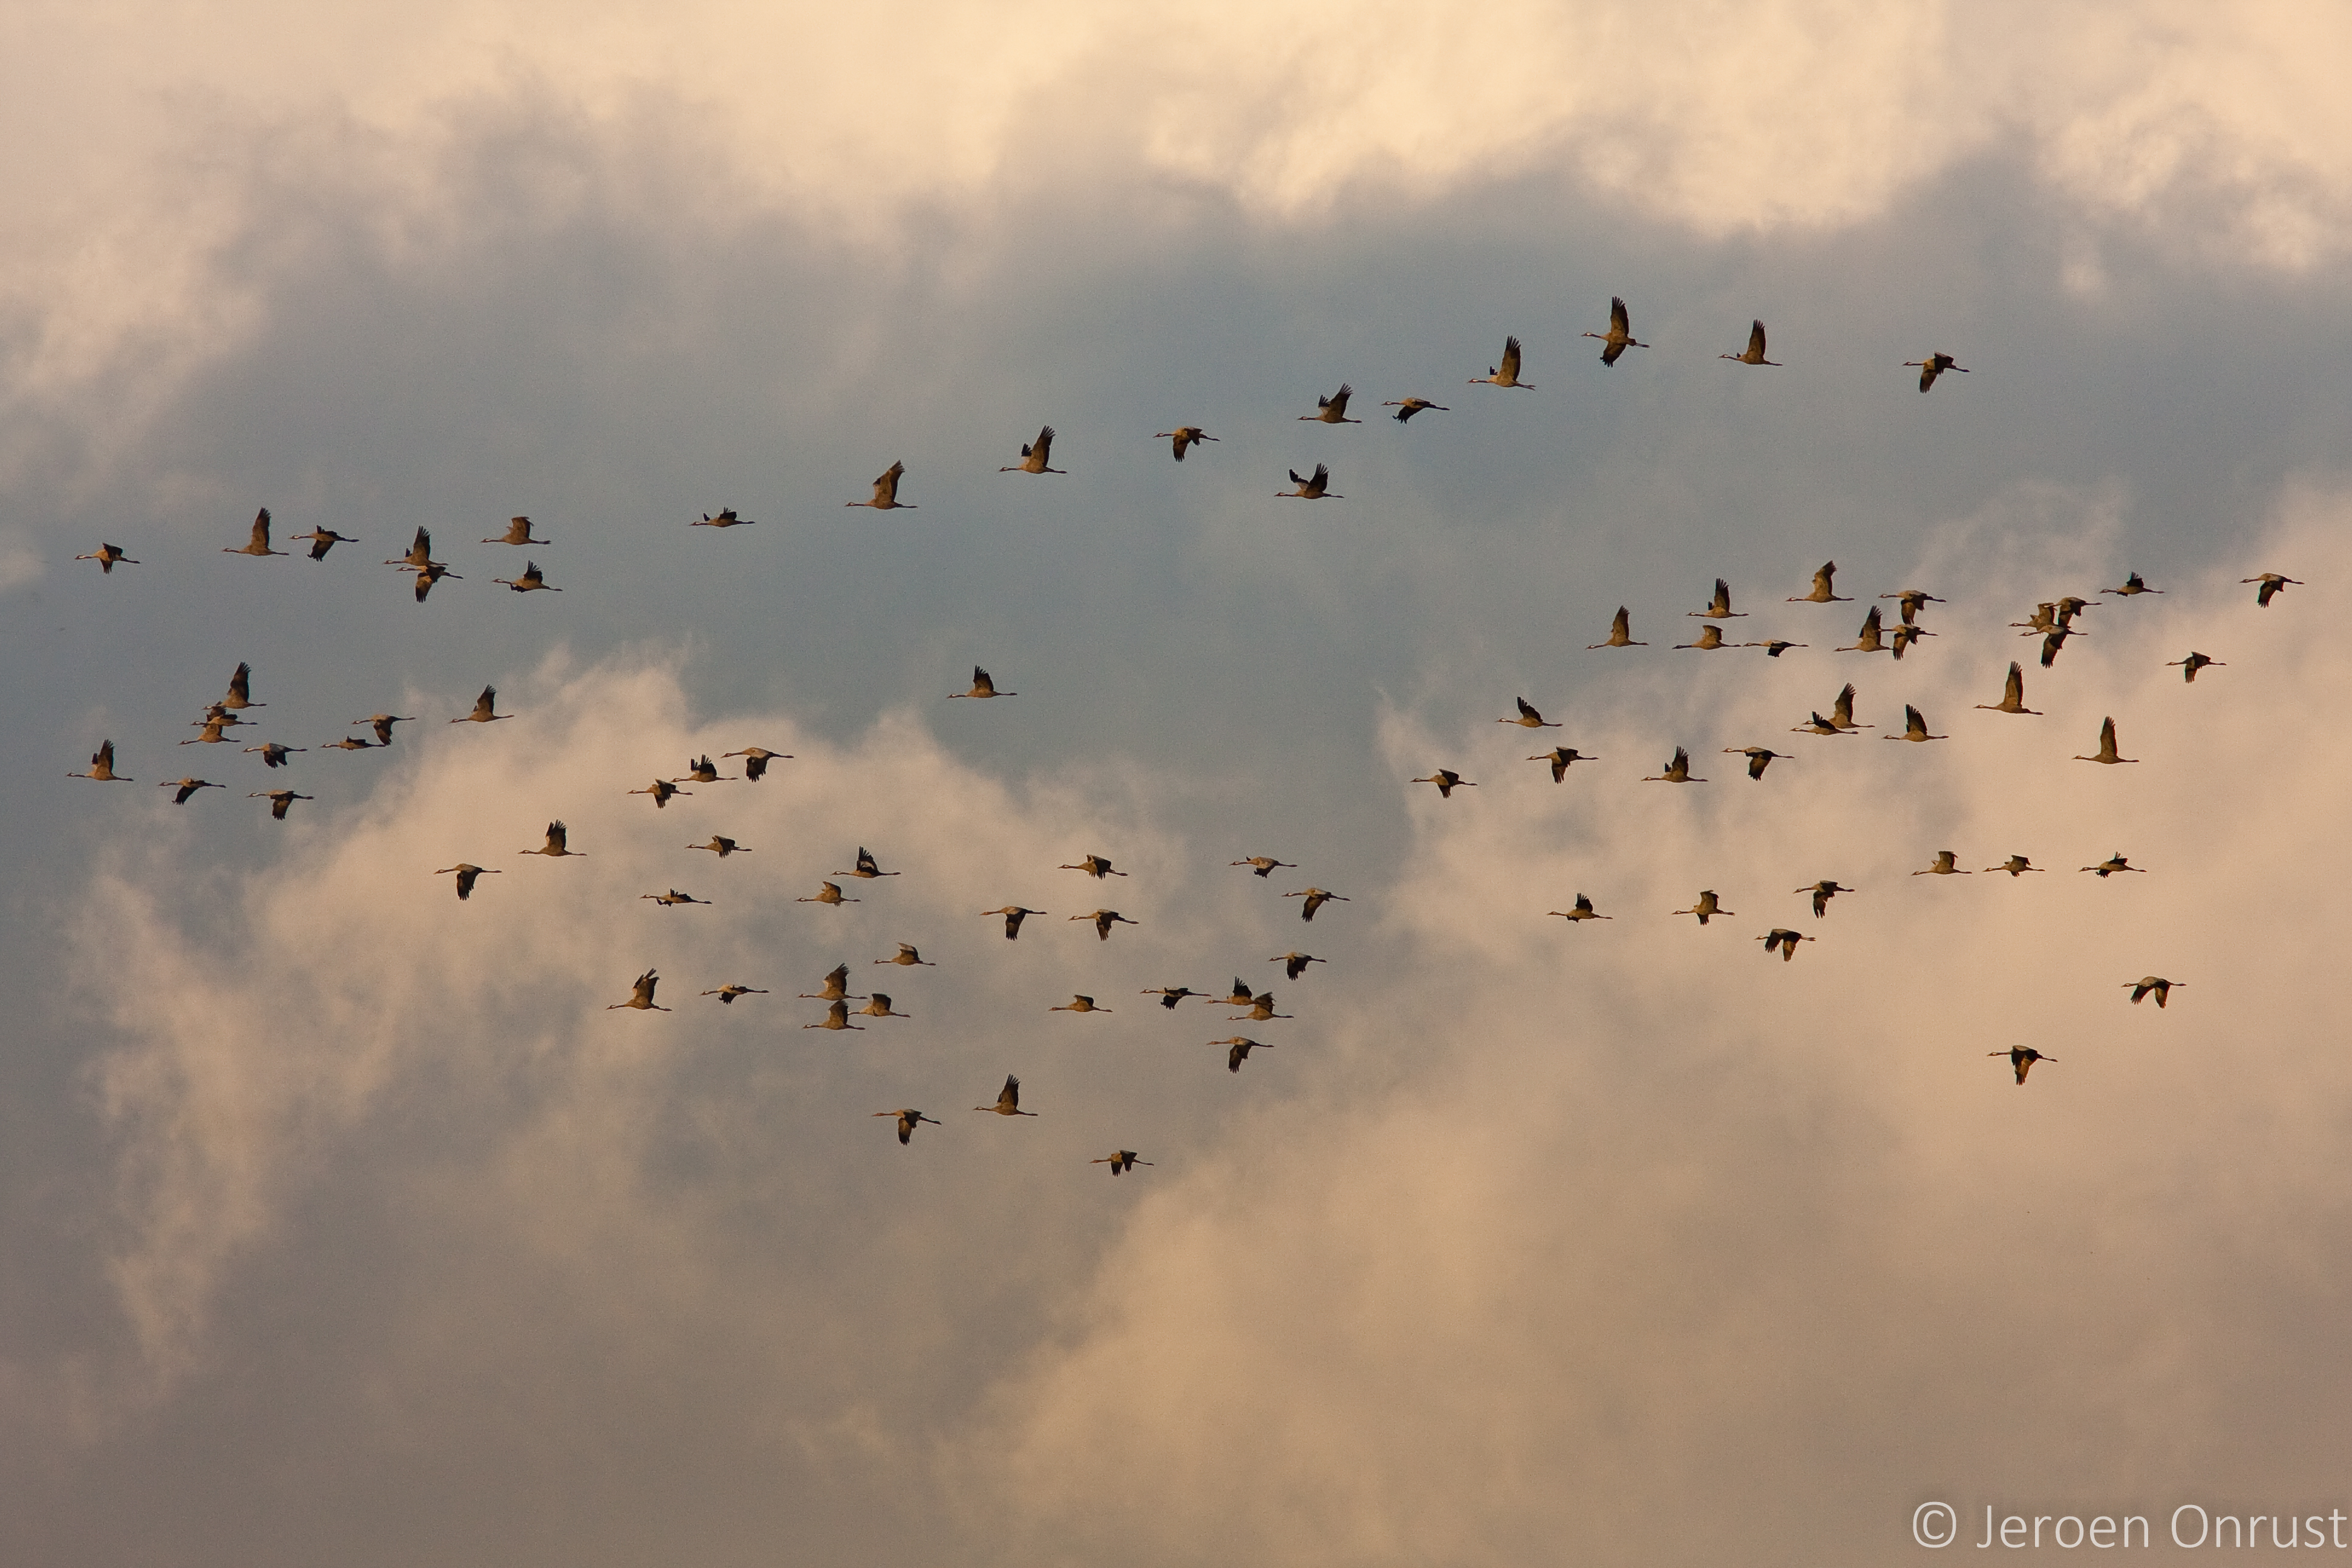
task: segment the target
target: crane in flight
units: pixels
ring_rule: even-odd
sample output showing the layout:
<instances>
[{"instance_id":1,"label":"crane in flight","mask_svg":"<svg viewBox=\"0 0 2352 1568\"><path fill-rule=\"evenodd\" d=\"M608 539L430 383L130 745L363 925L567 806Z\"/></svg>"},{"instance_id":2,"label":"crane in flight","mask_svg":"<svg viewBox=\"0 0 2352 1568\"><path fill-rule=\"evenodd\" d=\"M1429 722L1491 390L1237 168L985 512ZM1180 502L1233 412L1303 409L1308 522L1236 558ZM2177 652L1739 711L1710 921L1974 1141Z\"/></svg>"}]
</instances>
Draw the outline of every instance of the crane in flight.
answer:
<instances>
[{"instance_id":1,"label":"crane in flight","mask_svg":"<svg viewBox=\"0 0 2352 1568\"><path fill-rule=\"evenodd\" d=\"M1499 366L1491 367L1487 376L1471 379L1468 384L1491 384L1506 388L1533 390L1532 386L1518 379L1522 362L1521 342L1514 335L1507 336Z\"/></svg>"},{"instance_id":2,"label":"crane in flight","mask_svg":"<svg viewBox=\"0 0 2352 1568\"><path fill-rule=\"evenodd\" d=\"M1750 333L1746 350L1738 354L1718 354L1719 358L1751 365L1777 365L1780 363L1769 361L1767 357L1767 337L1765 325L1759 319L1752 321Z\"/></svg>"},{"instance_id":3,"label":"crane in flight","mask_svg":"<svg viewBox=\"0 0 2352 1568\"><path fill-rule=\"evenodd\" d=\"M1968 368L1958 365L1951 355L1939 352L1931 352L1922 362L1904 362L1906 368L1919 368L1921 372L1918 390L1923 394L1929 391L1939 375L1948 371L1969 374Z\"/></svg>"},{"instance_id":4,"label":"crane in flight","mask_svg":"<svg viewBox=\"0 0 2352 1568\"><path fill-rule=\"evenodd\" d=\"M1580 335L1603 342L1604 347L1599 357L1605 367L1612 367L1628 347L1647 348L1651 345L1634 340L1631 334L1629 312L1622 298L1612 296L1610 323L1607 332L1583 331Z\"/></svg>"}]
</instances>

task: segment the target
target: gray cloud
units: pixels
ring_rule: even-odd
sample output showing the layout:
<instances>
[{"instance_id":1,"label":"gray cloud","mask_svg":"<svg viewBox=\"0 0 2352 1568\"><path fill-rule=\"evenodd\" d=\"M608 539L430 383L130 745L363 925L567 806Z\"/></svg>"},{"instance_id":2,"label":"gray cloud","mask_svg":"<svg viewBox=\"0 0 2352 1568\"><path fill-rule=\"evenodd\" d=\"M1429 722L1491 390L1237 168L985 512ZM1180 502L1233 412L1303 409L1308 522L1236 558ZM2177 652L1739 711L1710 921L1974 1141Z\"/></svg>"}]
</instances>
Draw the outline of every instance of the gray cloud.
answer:
<instances>
[{"instance_id":1,"label":"gray cloud","mask_svg":"<svg viewBox=\"0 0 2352 1568\"><path fill-rule=\"evenodd\" d=\"M76 248L16 247L5 507L15 799L0 1219L19 1268L0 1301L16 1550L34 1560L744 1562L913 1555L1489 1561L1546 1549L1879 1561L1919 1498L2150 1507L2194 1477L2250 1508L2321 1499L2338 1130L2313 921L2334 884L2335 742L2294 729L2343 679L2317 625L2340 511L2336 175L2293 38L2181 73L2214 39L2154 10L2075 34L1959 105L1979 22L1823 31L1801 7L1694 30L1675 13L1496 17L1452 44L1425 13L1375 11L1340 45L1303 11L1154 56L1050 11L944 23L907 56L888 113L823 78L906 20L814 27L776 87L769 23L689 16L664 44L596 14L544 37L451 7L388 39L349 19L127 51L158 88L19 204ZM1717 747L1776 737L1837 689L1859 605L1783 605L1826 556L1857 595L1919 581L1952 600L1904 665L1864 660L1863 718L1923 706L1948 746L1812 741L1756 786ZM299 756L293 820L262 817L256 763L173 744L240 658L256 664L265 735L315 748L377 708L424 715L390 753ZM1212 1008L1160 1015L1143 986L1216 986L1298 942L1333 959L1283 995L1277 1048L1224 1073ZM906 939L942 962L894 991L912 1021L835 1038L781 994ZM1719 574L1759 626L1817 645L1781 662L1668 651ZM2168 595L2101 608L2051 673L2003 623L2139 568ZM621 791L753 739L800 758L659 813ZM261 503L362 536L322 563L223 558ZM1518 693L1607 760L1555 787L1498 718ZM1332 432L1294 419L1340 380L1455 412ZM789 903L865 841L909 874L839 911ZM1263 851L1353 897L1314 924L1226 860ZM540 521L554 595L508 596L514 552L473 542L517 510ZM418 607L383 560L424 523L464 575ZM1655 348L1606 373L1584 356L1615 292ZM1977 866L2025 848L2049 879L1912 879L1946 845ZM2019 1091L1983 1051L2045 1034L2058 1060ZM1714 770L1699 798L1636 782L1682 742ZM2044 720L1977 715L2017 652ZM1322 458L1347 502L1275 501L1283 470ZM1465 387L1519 333L1538 393ZM994 473L1048 419L1066 479ZM1936 345L1973 367L1922 399L1898 362ZM2169 1009L2129 1008L2117 984L2152 967L2190 981ZM912 1101L950 1121L901 1151L869 1111ZM1036 1122L971 1115L1007 1069L1027 1079ZM1864 889L1816 924L1787 889L1832 872ZM521 719L481 731L443 724L488 680ZM1701 933L1664 914L1712 882L1741 919ZM898 457L918 511L845 510ZM1105 899L1056 863L1094 848L1138 874ZM1191 417L1225 438L1177 468L1150 433ZM551 815L572 822L586 861L517 858ZM137 786L59 777L111 734ZM2116 711L2135 769L2067 763ZM503 869L462 908L430 870L463 857ZM1102 900L1149 923L1103 944L1064 917ZM677 1016L605 1012L652 963ZM2071 870L2118 847L2158 870L2123 889ZM1054 911L1011 945L977 911L1013 898ZM2266 565L2313 580L2265 612L2235 580ZM233 785L180 809L152 786L184 765ZM1749 938L1783 920L1824 939L1769 966ZM1785 370L1721 364L1762 313ZM1402 782L1441 763L1481 781L1448 804ZM1648 654L1587 654L1622 601ZM976 660L1024 696L946 704ZM1581 889L1618 920L1578 930L1542 916ZM67 562L102 536L139 546L112 577ZM2192 645L2231 662L2190 689L2160 664ZM716 827L756 847L721 866L682 847ZM1113 1181L1083 1162L1128 1144L1160 1163ZM683 526L724 503L761 521L724 534ZM719 904L661 910L635 896L676 884ZM1045 1012L1091 986L1112 1017ZM779 995L680 999L731 977Z\"/></svg>"}]
</instances>

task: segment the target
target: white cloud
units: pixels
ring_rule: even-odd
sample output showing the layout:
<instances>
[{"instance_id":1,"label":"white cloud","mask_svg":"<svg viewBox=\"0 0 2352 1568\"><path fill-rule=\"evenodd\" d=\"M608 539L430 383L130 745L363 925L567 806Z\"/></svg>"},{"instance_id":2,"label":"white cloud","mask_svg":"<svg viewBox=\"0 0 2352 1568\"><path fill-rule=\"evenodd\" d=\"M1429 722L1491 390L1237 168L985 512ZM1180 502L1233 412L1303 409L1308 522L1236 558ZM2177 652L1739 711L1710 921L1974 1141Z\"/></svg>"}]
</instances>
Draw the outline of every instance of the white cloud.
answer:
<instances>
[{"instance_id":1,"label":"white cloud","mask_svg":"<svg viewBox=\"0 0 2352 1568\"><path fill-rule=\"evenodd\" d=\"M257 5L184 15L141 7L23 10L9 26L3 130L25 152L8 180L5 300L20 392L60 397L109 370L114 412L170 394L180 370L243 339L315 212L363 213L391 256L539 208L560 214L612 188L688 205L714 233L760 208L795 211L814 229L892 249L909 211L972 208L1057 184L1170 179L1211 190L1276 220L1312 217L1357 190L1434 195L1463 184L1538 173L1707 237L1863 222L1960 160L2014 142L2070 202L2218 261L2307 268L2340 252L2352 212L2343 110L2327 72L2347 24L2322 7L2145 5L2079 18L2037 7L1891 7L1813 0L1759 5L1496 5L1467 13L1396 0L1132 10L1034 0L1013 6L742 7L493 6L457 2L404 8L398 27L345 10ZM102 123L80 111L89 62L104 59L114 86ZM497 194L470 188L456 165L480 155L502 162Z\"/></svg>"},{"instance_id":2,"label":"white cloud","mask_svg":"<svg viewBox=\"0 0 2352 1568\"><path fill-rule=\"evenodd\" d=\"M1980 526L1971 556L1927 577L1955 601L1930 619L1948 637L1906 663L1816 656L1797 673L1751 661L1727 703L1678 701L1700 655L1571 725L1570 739L1608 759L1557 785L1479 731L1391 726L1398 774L1461 758L1485 788L1416 803L1417 855L1385 904L1418 958L1350 1012L1320 1094L1266 1110L1177 1191L1161 1193L1105 1263L1069 1344L1041 1349L969 1452L971 1495L976 1510L1074 1559L1115 1542L1139 1561L1517 1561L1532 1542L1575 1554L1883 1560L1921 1498L1965 1483L1984 1501L2095 1497L2151 1509L2180 1486L2316 1498L2333 1480L2296 1435L2248 1408L2272 1379L2340 1376L2341 1355L2315 1327L2309 1259L2347 1241L2342 1107L2352 1082L2331 1027L2326 936L2310 921L2352 872L2352 852L2324 829L2352 743L2286 716L2324 711L2347 668L2282 602L2262 612L2234 578L2281 562L2340 573L2342 497L2303 495L2244 567L2099 608L2052 672L1999 629L2043 542ZM1955 738L1938 747L1780 736L1852 670L1882 727L1908 696ZM2025 653L2041 719L1981 714L2011 651ZM1754 731L1798 754L1753 784L1715 750ZM2047 876L1911 877L1948 846L1973 870L2023 849ZM1631 782L1683 740L1717 782L1683 788ZM2127 1005L2123 984L2150 971L2189 982L2166 1010ZM1832 874L1861 889L1816 921L1790 889ZM2137 766L2076 763L2112 711ZM2021 1090L1987 1054L2019 1041L2053 1057ZM1704 930L1667 916L1705 885L1740 916ZM1616 920L1573 928L1541 914L1582 889ZM2232 662L2189 687L2160 662L2196 647ZM1783 964L1752 939L1782 922L1820 939ZM2102 881L2074 869L2122 847L2152 874Z\"/></svg>"},{"instance_id":3,"label":"white cloud","mask_svg":"<svg viewBox=\"0 0 2352 1568\"><path fill-rule=\"evenodd\" d=\"M1391 721L1396 777L1458 758L1480 789L1412 801L1413 850L1394 887L1357 888L1329 941L1391 957L1286 987L1303 1018L1237 1078L1200 1045L1222 1016L1164 1017L1135 991L1297 933L1267 886L1157 826L1159 785L1112 767L1076 789L993 779L957 762L911 714L834 747L782 715L698 719L667 664L551 665L505 694L522 719L480 731L423 723L391 754L304 762L389 773L362 804L289 822L282 854L221 900L194 859L117 860L90 901L84 983L129 1040L97 1069L120 1157L114 1277L149 1365L171 1381L265 1329L237 1283L281 1256L299 1304L345 1211L395 1210L404 1258L362 1264L382 1328L344 1352L382 1391L372 1418L404 1443L499 1433L491 1468L577 1443L630 1390L692 1389L696 1423L770 1456L793 1496L926 1493L930 1458L983 1554L1076 1558L1115 1542L1133 1562L1503 1560L1538 1540L1615 1554L1800 1540L1820 1560L1878 1561L1934 1477L2025 1497L2049 1464L2073 1492L2200 1482L2302 1493L2334 1482L2265 1390L2286 1373L2331 1388L2341 1360L2318 1265L2346 1242L2342 1065L2318 926L2352 856L2326 833L2352 742L2313 725L2348 673L2303 589L2262 611L2234 578L2271 566L2324 584L2352 571L2340 495L2293 494L2254 558L2130 603L2104 600L2051 672L2000 624L2042 593L2091 587L2109 496L2031 489L1927 542L1918 571L1952 601L1912 658L1652 653L1562 718L1604 760L1556 786L1489 713ZM1927 747L1788 736L1795 759L1751 784L1717 746L1780 736L1853 671L1882 728L1914 700L1954 740ZM941 961L894 992L915 1020L845 1038L801 1030L800 990L839 957L863 984L898 938ZM698 753L757 742L798 753L761 784L711 784L660 813L622 791ZM905 872L841 910L790 902L863 843ZM1048 1117L1011 1125L964 1111L1011 1068ZM2044 877L1911 878L1947 846L1973 868L2024 849ZM2011 654L2027 656L2035 719L1979 714ZM1714 766L1704 787L1636 782L1677 741ZM868 1111L907 1102L948 1121L900 1152ZM1147 922L1105 945L1065 918L1101 897ZM1985 1053L2021 1039L2056 1058L2020 1090ZM2165 1011L2126 1004L2120 984L2151 970L2188 983ZM1053 910L1011 945L977 911L1012 899ZM464 907L431 869L464 857L499 869ZM520 858L550 816L568 820L583 861ZM1113 1185L1083 1160L1130 1142L1160 1163ZM651 964L676 1015L606 1011ZM2136 766L2073 763L2111 711ZM1816 921L1790 889L1831 874L1860 889ZM1738 914L1704 931L1666 914L1706 885ZM1137 875L1100 888L1055 866L1091 848ZM1580 889L1615 920L1573 929L1542 915ZM1752 939L1780 922L1821 938L1783 964ZM2120 847L2151 874L2104 882L2074 870ZM2194 646L2230 662L2189 687L2161 663ZM1122 1009L1091 1021L1044 1011L1076 988ZM733 978L777 992L725 1008L693 994ZM721 864L683 848L715 829L754 847ZM665 911L636 897L675 884L717 902ZM1844 630L1859 605L1775 615Z\"/></svg>"}]
</instances>

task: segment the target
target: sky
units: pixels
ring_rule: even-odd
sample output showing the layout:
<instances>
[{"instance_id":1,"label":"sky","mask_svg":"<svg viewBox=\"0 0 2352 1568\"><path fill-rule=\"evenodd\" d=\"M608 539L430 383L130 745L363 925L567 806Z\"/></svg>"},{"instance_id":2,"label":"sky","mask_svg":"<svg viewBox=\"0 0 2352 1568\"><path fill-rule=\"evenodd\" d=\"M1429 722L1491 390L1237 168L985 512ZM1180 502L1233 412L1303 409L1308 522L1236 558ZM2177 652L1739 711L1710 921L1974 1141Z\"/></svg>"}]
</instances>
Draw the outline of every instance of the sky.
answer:
<instances>
[{"instance_id":1,"label":"sky","mask_svg":"<svg viewBox=\"0 0 2352 1568\"><path fill-rule=\"evenodd\" d=\"M0 627L9 799L0 964L0 1538L11 1561L78 1565L1000 1563L1877 1563L1924 1557L1916 1510L1948 1503L1968 1551L2000 1517L2149 1517L2159 1557L2178 1507L2245 1518L2352 1513L2341 1442L2352 1094L2333 997L2347 678L2325 608L2352 569L2349 23L2319 5L414 5L392 12L255 4L19 5L0 20ZM1932 593L1906 657L1838 652L1882 594ZM836 963L906 1016L821 1033L812 992ZM242 661L261 707L238 746L178 745ZM751 745L790 757L660 806L633 791ZM1144 993L1239 978L1293 1016L1258 1022ZM277 531L351 534L322 561L229 555L265 505ZM2094 601L2053 667L2011 625L2065 594ZM424 526L453 573L420 605L389 563ZM1803 646L1684 653L1721 577L1734 640ZM324 752L373 712L413 715L385 750ZM1790 734L1852 681L1858 732ZM1476 385L1516 334L1533 391ZM896 461L910 510L847 510ZM1000 472L1049 423L1058 476ZM1598 361L1612 295L1647 347ZM1298 426L1343 381L1361 426ZM1922 396L1906 361L1940 351L1965 366ZM130 785L68 777L107 739ZM1985 712L2018 658L2032 716ZM1218 438L1175 464L1160 433L1189 422ZM1725 363L1762 319L1777 367ZM1016 698L950 702L977 663ZM1340 500L1276 499L1318 462ZM979 1114L1012 1073L1034 1118ZM520 858L560 817L578 858ZM455 727L487 683L511 721ZM1846 604L1794 603L1827 560ZM1594 651L1622 605L1643 647ZM2109 717L2130 764L2085 765ZM478 544L524 514L545 545ZM1703 784L1648 783L1683 746ZM877 1110L934 1116L903 1148ZM1496 728L1523 698L1561 729ZM1909 704L1942 740L1895 748ZM532 560L561 594L499 587ZM664 1012L617 1007L651 970Z\"/></svg>"}]
</instances>

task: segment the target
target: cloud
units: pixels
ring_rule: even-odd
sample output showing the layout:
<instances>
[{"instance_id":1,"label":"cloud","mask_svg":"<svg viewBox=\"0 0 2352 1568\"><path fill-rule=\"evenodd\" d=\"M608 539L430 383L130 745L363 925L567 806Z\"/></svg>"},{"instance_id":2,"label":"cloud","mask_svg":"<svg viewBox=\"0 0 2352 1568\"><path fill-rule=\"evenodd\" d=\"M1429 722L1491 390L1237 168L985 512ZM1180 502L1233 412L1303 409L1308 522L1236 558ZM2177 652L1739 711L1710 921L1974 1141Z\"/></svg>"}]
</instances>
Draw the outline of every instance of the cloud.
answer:
<instances>
[{"instance_id":1,"label":"cloud","mask_svg":"<svg viewBox=\"0 0 2352 1568\"><path fill-rule=\"evenodd\" d=\"M1558 785L1480 732L1391 721L1396 773L1464 758L1487 788L1415 802L1416 851L1383 905L1416 955L1393 984L1357 996L1302 1101L1266 1107L1135 1219L1058 1342L1038 1350L964 1452L973 1507L1054 1561L1110 1546L1150 1563L1514 1561L1538 1542L1575 1554L1880 1561L1921 1499L1966 1484L1975 1503L2091 1499L2151 1511L2183 1487L2280 1500L2332 1496L2294 1427L2252 1415L2253 1393L2341 1371L2309 1315L2336 1293L2309 1271L2352 1224L2336 1183L2351 1079L2333 1044L2323 933L2285 911L2326 908L2352 860L2316 824L2352 751L2284 715L2322 710L2346 666L2307 633L2220 571L2087 614L2093 632L2031 685L2046 718L1973 713L1999 693L2001 616L2047 544L1980 519L1972 570L1947 562L1946 641L1906 663L1814 656L1800 680L1750 653L1726 698L1676 699L1703 678L1692 654L1571 717L1569 740L1608 759ZM1941 747L1790 737L1796 758L1751 784L1727 757L1706 787L1634 784L1643 758L1780 734L1851 670L1882 727L1908 696L1955 738ZM2300 494L2259 552L2336 572L2341 495ZM1948 846L1973 870L2023 849L2049 876L1910 877ZM2160 662L2192 647L2234 655L2231 688L2185 685ZM2141 764L2106 770L2071 761L2111 711ZM2165 1011L2128 1005L2123 983L2151 971L2191 982ZM1832 875L1861 889L1816 921L1790 889ZM1706 928L1666 916L1705 885L1740 916ZM2022 1040L2053 1057L2021 1090L1991 1052ZM1815 937L1790 964L1765 957L1754 936L1783 922ZM2152 874L2105 882L2074 870L2120 847ZM1542 917L1580 889L1615 920L1576 927Z\"/></svg>"},{"instance_id":2,"label":"cloud","mask_svg":"<svg viewBox=\"0 0 2352 1568\"><path fill-rule=\"evenodd\" d=\"M2175 1482L2319 1495L2282 1379L2333 1386L2329 1257L2352 1221L2336 1186L2347 1078L2328 1026L2321 933L2284 911L2324 908L2352 865L2322 836L2347 747L2327 730L2293 731L2347 676L2298 589L2263 611L2234 579L2267 564L2325 583L2347 570L2339 493L2293 491L2249 560L2085 613L2091 631L2027 688L2042 718L1990 715L2021 584L2082 587L2108 496L2024 488L1922 548L1940 637L1906 659L1650 652L1555 716L1603 760L1556 785L1491 714L1391 713L1389 773L1457 760L1479 790L1409 799L1412 843L1397 879L1301 928L1277 894L1164 825L1183 785L1108 764L1073 784L993 775L960 761L910 712L834 743L784 713L698 715L669 657L550 663L501 693L520 719L481 730L421 722L388 754L303 762L383 773L357 804L297 815L266 868L224 879L176 847L116 857L87 902L80 986L124 1039L91 1069L114 1143L111 1277L138 1345L102 1384L159 1409L202 1396L290 1310L284 1377L387 1461L415 1446L487 1479L677 1434L549 1538L588 1554L735 1505L732 1451L757 1453L819 1560L856 1558L859 1510L887 1497L910 1541L978 1541L983 1560L1076 1559L1114 1542L1135 1562L1502 1560L1541 1540L1604 1553L1800 1542L1809 1560L1875 1561L1939 1477L2025 1500L2053 1466L2071 1489L2153 1505ZM1135 996L1181 967L1246 965L1305 933L1336 963L1283 993L1302 1016L1239 1076L1202 1044L1223 1016ZM1864 738L1797 738L1761 784L1726 764L1686 789L1637 782L1653 755L1777 737L1856 670ZM662 812L622 792L671 762L755 742L795 753L761 783L702 785ZM803 1029L803 990L837 959L916 1016L843 1037ZM793 902L864 844L895 869L840 910ZM363 1469L303 1458L329 1542ZM1911 878L1946 846L1972 868L2024 849L2046 877ZM1022 1072L1037 1121L972 1116L1005 1069ZM1922 748L1877 740L1908 700L1955 739ZM2187 982L2167 1010L2128 1005L2120 984L2151 970ZM1106 944L1066 918L1100 900L1146 922ZM868 1112L903 1103L941 1117L904 1151ZM2053 1056L2021 1090L1986 1053L2023 1039ZM1009 945L978 911L1011 899L1051 910ZM2075 763L2111 711L2137 765ZM462 906L431 868L464 858L499 870ZM1705 929L1667 915L1705 885L1738 914ZM674 1015L607 1010L651 966ZM1831 875L1859 889L1815 921L1792 888ZM1084 1161L1118 1145L1158 1162L1115 1185ZM1100 885L1054 867L1093 848L1136 875ZM1572 929L1542 914L1580 889L1615 920ZM1780 922L1821 938L1783 964L1752 939ZM2120 847L2151 874L2104 882L2073 869ZM2189 687L2160 662L2193 646L2230 661ZM585 859L520 858L556 815ZM1795 605L1774 623L1844 625L1860 606ZM1081 987L1119 1010L1102 1019L1045 1011ZM684 847L717 829L753 847L721 863ZM695 994L732 979L771 989L726 1008ZM674 885L714 905L664 910L637 896ZM939 971L871 964L911 939ZM410 693L411 712L456 711L465 695Z\"/></svg>"},{"instance_id":3,"label":"cloud","mask_svg":"<svg viewBox=\"0 0 2352 1568\"><path fill-rule=\"evenodd\" d=\"M754 214L779 214L886 258L940 213L964 219L1058 186L1195 190L1271 223L1314 223L1355 195L1413 200L1528 177L1713 240L1758 232L1832 229L1866 221L1964 160L2014 147L2080 211L2160 236L2211 264L2307 269L2341 252L2352 207L2341 107L2322 63L2341 55L2343 22L2306 7L2145 5L2079 18L2025 7L1893 8L1811 0L1748 5L1499 5L1461 17L1408 3L1192 5L1171 15L1037 0L981 12L925 3L841 9L671 6L656 24L624 6L418 5L393 30L367 17L260 5L183 18L100 8L26 14L12 24L7 132L28 153L11 175L0 318L14 346L14 397L123 415L156 405L195 366L251 339L278 277L326 209L360 211L389 257L425 254L482 226L614 198L720 237ZM74 111L83 62L103 58L120 84L103 125ZM494 192L450 177L479 154L501 169Z\"/></svg>"}]
</instances>

